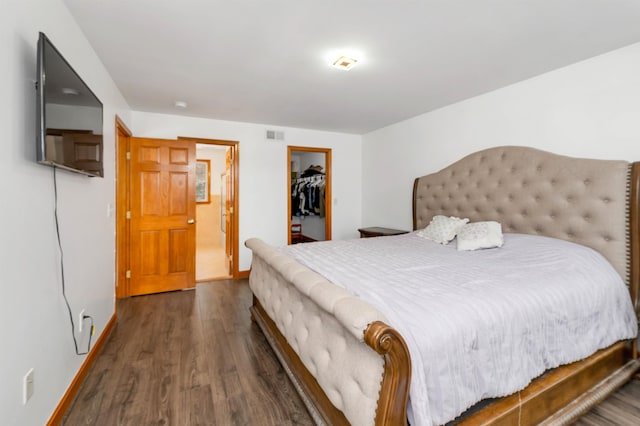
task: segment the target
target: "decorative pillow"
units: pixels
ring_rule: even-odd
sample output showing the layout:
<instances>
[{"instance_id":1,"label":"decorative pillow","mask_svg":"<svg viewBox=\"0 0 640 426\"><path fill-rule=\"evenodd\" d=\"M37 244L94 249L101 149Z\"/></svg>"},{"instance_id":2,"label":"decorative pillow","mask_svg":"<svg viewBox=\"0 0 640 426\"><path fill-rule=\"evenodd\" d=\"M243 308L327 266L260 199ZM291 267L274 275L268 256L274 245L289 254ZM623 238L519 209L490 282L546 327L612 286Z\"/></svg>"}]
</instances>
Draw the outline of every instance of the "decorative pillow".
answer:
<instances>
[{"instance_id":1,"label":"decorative pillow","mask_svg":"<svg viewBox=\"0 0 640 426\"><path fill-rule=\"evenodd\" d=\"M473 250L487 248L501 247L504 241L500 223L493 221L487 221L483 222L477 222L465 224L458 232L457 237L457 250Z\"/></svg>"},{"instance_id":2,"label":"decorative pillow","mask_svg":"<svg viewBox=\"0 0 640 426\"><path fill-rule=\"evenodd\" d=\"M462 219L453 216L449 217L442 215L435 215L427 227L417 233L418 236L428 239L441 244L446 244L453 240L460 229L470 220L466 218Z\"/></svg>"}]
</instances>

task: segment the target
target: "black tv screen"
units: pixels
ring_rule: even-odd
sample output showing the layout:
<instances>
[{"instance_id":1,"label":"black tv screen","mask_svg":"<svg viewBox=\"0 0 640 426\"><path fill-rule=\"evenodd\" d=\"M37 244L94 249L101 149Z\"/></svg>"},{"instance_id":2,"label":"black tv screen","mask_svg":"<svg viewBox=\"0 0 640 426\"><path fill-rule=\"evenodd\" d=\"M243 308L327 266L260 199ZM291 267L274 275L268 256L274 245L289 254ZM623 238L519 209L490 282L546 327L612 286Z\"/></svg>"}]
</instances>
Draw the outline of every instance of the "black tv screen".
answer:
<instances>
[{"instance_id":1,"label":"black tv screen","mask_svg":"<svg viewBox=\"0 0 640 426\"><path fill-rule=\"evenodd\" d=\"M37 51L37 159L39 163L92 176L103 176L103 105L45 35L40 32Z\"/></svg>"}]
</instances>

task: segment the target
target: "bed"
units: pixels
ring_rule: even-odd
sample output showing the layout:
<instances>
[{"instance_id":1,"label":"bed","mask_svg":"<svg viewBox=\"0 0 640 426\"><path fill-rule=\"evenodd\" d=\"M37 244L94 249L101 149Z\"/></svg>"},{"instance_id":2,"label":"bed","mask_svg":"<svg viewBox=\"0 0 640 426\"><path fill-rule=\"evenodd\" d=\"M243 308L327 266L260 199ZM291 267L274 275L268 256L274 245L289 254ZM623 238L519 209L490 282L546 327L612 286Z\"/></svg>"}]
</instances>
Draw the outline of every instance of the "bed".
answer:
<instances>
[{"instance_id":1,"label":"bed","mask_svg":"<svg viewBox=\"0 0 640 426\"><path fill-rule=\"evenodd\" d=\"M245 243L253 252L250 284L255 299L251 311L317 424L406 424L409 401L413 365L410 348L414 344L390 324L389 317L376 304L333 282L300 260L257 239L250 239ZM548 237L594 249L626 285L635 327L637 315L637 298L640 279L638 213L640 163L571 158L524 147L498 147L474 153L440 171L415 179L413 194L413 230L422 230L437 215L464 217L474 222L491 220L501 223L507 242L510 234ZM568 424L587 411L635 374L640 367L635 338L624 338L574 362L561 365L531 379L529 384L507 396L483 402L450 421L456 424ZM382 240L400 237L381 237L373 244L381 244Z\"/></svg>"}]
</instances>

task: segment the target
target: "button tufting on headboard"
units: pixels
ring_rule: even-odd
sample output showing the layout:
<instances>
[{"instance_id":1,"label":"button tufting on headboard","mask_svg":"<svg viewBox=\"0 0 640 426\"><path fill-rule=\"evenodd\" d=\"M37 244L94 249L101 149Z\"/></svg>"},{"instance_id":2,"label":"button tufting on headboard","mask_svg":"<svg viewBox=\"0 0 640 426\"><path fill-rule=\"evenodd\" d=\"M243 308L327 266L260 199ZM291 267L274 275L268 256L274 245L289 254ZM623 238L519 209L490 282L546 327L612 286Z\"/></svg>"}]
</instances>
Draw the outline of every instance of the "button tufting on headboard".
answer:
<instances>
[{"instance_id":1,"label":"button tufting on headboard","mask_svg":"<svg viewBox=\"0 0 640 426\"><path fill-rule=\"evenodd\" d=\"M600 252L610 261L623 278L627 281L628 263L628 242L626 236L627 204L627 188L629 176L629 162L573 158L529 148L512 146L492 148L472 154L438 172L418 178L414 187L414 229L423 229L434 215L440 214L467 217L472 221L495 220L501 223L505 232L538 234L568 240L591 247Z\"/></svg>"}]
</instances>

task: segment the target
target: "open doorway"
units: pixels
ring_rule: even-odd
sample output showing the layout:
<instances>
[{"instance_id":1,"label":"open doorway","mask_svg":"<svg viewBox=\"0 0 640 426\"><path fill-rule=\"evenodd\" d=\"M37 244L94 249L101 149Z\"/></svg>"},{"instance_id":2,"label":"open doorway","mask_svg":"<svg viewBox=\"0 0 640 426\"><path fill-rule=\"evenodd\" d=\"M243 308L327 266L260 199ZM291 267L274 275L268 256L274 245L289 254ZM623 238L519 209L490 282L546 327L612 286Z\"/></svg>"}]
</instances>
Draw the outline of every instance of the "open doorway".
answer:
<instances>
[{"instance_id":1,"label":"open doorway","mask_svg":"<svg viewBox=\"0 0 640 426\"><path fill-rule=\"evenodd\" d=\"M228 162L230 146L196 143L196 273L196 282L227 278L231 276L230 264L228 255L230 251L227 245L226 213L227 203L227 190Z\"/></svg>"},{"instance_id":2,"label":"open doorway","mask_svg":"<svg viewBox=\"0 0 640 426\"><path fill-rule=\"evenodd\" d=\"M171 267L183 269L188 278L179 288L191 287L195 284L196 238L185 238L189 231L182 232L176 231L176 224L171 222L172 239L165 237L161 239L162 244L156 244L155 234L146 231L141 234L144 241L138 239L140 232L134 233L132 223L137 224L148 215L143 215L139 202L152 203L148 210L153 217L155 210L171 213L169 219L193 229L197 227L196 222L195 171L197 167L196 144L222 147L225 154L224 180L225 192L220 201L220 210L224 209L224 229L222 222L216 229L224 230L224 258L227 265L218 277L218 271L205 279L238 278L245 275L240 273L237 262L238 244L238 178L239 170L238 141L232 141L179 137L175 140L164 140L135 138L120 119L116 117L116 130L117 152L116 175L117 192L116 201L116 297L123 298L138 294L147 294L175 289L166 287L138 288L141 280L149 281L150 272L158 270L164 271L174 279L175 274ZM159 168L146 174L144 179L140 177L142 165ZM181 168L187 163L187 169L175 171L164 166L164 160ZM152 177L163 171L174 173L170 179ZM207 178L205 194L209 194L209 186L221 187L214 178L211 183ZM168 184L169 188L153 188L154 183ZM179 194L181 188L189 188L189 194ZM138 149L141 141L145 142L144 150ZM138 190L141 184L147 185L143 191ZM151 278L152 283L160 283L157 279ZM153 195L168 193L165 197ZM185 205L178 204L184 200L188 200ZM207 168L207 177L211 168ZM145 262L137 261L143 258Z\"/></svg>"},{"instance_id":3,"label":"open doorway","mask_svg":"<svg viewBox=\"0 0 640 426\"><path fill-rule=\"evenodd\" d=\"M196 282L209 281L214 279L237 278L247 276L238 270L238 254L239 250L238 235L239 223L238 219L239 211L239 142L226 140L198 138L179 136L177 140L186 140L196 143L196 159L210 160L211 166L206 169L196 161L196 167L206 171L207 178L205 194L211 194L211 205L208 212L209 220L204 212L196 213L196 234L201 233L200 243L204 234L204 247L216 247L213 251L202 250L202 245L198 248L198 237L196 237ZM207 149L217 153L208 158ZM219 208L216 207L215 200L219 198L220 202ZM199 199L203 201L207 198L202 196L202 187ZM196 208L205 204L196 202ZM224 164L220 159L223 152ZM208 268L211 263L214 268ZM221 246L225 251L220 250Z\"/></svg>"},{"instance_id":4,"label":"open doorway","mask_svg":"<svg viewBox=\"0 0 640 426\"><path fill-rule=\"evenodd\" d=\"M289 180L288 213L288 243L292 244L305 242L331 240L331 149L289 146L287 151L288 159L288 168L287 173Z\"/></svg>"}]
</instances>

